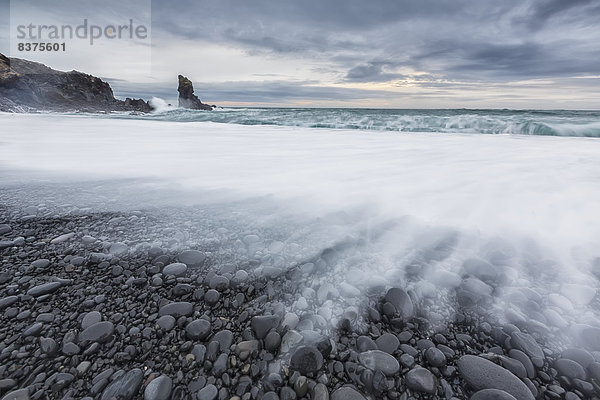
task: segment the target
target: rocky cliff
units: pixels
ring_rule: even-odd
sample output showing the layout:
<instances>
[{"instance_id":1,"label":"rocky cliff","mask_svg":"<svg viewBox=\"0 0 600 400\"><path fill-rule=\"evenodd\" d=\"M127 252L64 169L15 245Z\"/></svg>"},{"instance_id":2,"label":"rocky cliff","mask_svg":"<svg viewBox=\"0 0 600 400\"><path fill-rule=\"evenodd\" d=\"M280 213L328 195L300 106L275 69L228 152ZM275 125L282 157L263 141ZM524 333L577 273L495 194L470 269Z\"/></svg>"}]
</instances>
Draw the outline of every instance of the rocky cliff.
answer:
<instances>
[{"instance_id":1,"label":"rocky cliff","mask_svg":"<svg viewBox=\"0 0 600 400\"><path fill-rule=\"evenodd\" d=\"M200 100L195 94L194 96L194 90L192 82L186 77L179 75L178 77L179 107L191 109L202 110L212 110L213 106L203 103Z\"/></svg>"},{"instance_id":2,"label":"rocky cliff","mask_svg":"<svg viewBox=\"0 0 600 400\"><path fill-rule=\"evenodd\" d=\"M40 63L14 58L8 58L0 53L0 111L17 112L25 112L38 110L57 111L83 111L88 112L127 111L150 112L152 108L149 103L141 99L131 99L121 100L115 99L112 89L109 84L96 77L76 71L65 72L54 70Z\"/></svg>"}]
</instances>

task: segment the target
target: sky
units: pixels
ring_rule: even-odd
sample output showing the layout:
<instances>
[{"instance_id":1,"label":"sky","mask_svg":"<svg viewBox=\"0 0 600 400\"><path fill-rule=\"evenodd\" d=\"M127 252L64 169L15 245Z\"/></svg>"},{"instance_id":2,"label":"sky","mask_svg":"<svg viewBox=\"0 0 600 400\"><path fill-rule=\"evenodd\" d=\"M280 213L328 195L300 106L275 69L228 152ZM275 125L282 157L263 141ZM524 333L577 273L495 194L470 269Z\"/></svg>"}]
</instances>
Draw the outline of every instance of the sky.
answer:
<instances>
[{"instance_id":1,"label":"sky","mask_svg":"<svg viewBox=\"0 0 600 400\"><path fill-rule=\"evenodd\" d=\"M356 0L252 0L113 1L65 0L38 1L30 0L0 0L0 5L11 12L0 12L0 50L16 57L34 59L60 70L75 69L99 76L111 82L117 96L158 97L176 101L177 74L184 74L192 80L200 99L212 104L250 106L427 108L537 108L600 109L600 2L596 0L421 0L417 1L377 0L368 2ZM148 26L149 36L146 40L100 40L91 47L85 40L71 40L66 54L24 54L15 51L15 24L28 20L41 24L54 19L74 24L83 18L104 26L132 19Z\"/></svg>"}]
</instances>

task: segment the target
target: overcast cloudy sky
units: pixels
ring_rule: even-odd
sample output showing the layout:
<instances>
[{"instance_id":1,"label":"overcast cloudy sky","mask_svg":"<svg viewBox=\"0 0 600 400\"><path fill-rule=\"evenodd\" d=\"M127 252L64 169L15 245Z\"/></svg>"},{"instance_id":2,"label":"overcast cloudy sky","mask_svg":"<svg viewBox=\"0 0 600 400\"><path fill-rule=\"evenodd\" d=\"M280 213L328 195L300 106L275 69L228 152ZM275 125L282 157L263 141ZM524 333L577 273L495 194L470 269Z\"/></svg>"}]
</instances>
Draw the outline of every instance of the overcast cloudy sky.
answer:
<instances>
[{"instance_id":1,"label":"overcast cloudy sky","mask_svg":"<svg viewBox=\"0 0 600 400\"><path fill-rule=\"evenodd\" d=\"M152 1L151 6L119 10L119 3L112 9L103 2L44 1L39 0L40 15L59 9L60 19L80 19L82 3L93 18L151 18L151 44L139 42L122 49L110 42L102 52L74 54L50 59L52 66L61 69L77 69L108 78L118 95L157 96L175 99L176 76L181 72L191 78L201 99L217 104L304 106L354 106L428 108L600 108L600 0L424 0L412 1L390 0L310 0L296 1L268 0ZM134 54L141 60L149 53L151 68L137 73L136 68L119 62ZM4 40L15 32L2 33Z\"/></svg>"}]
</instances>

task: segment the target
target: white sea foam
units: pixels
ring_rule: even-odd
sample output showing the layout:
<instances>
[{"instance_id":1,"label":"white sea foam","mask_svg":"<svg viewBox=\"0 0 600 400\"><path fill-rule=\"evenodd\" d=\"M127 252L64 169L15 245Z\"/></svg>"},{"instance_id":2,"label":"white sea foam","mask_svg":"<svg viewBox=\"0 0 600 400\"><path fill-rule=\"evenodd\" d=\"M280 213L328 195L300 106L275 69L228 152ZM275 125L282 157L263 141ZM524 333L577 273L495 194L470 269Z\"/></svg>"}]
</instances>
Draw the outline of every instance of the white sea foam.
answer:
<instances>
[{"instance_id":1,"label":"white sea foam","mask_svg":"<svg viewBox=\"0 0 600 400\"><path fill-rule=\"evenodd\" d=\"M570 318L573 312L565 310L565 304L574 304L582 318L576 322L600 323L593 310L585 306L599 285L589 272L594 259L600 255L600 140L589 138L498 135L464 135L367 133L355 130L322 130L293 127L246 126L200 122L185 123L53 115L4 115L0 116L0 160L4 166L19 170L51 172L64 177L89 178L158 178L189 192L220 189L226 191L233 200L269 195L277 202L313 217L339 211L350 214L360 208L373 222L411 220L397 225L372 246L373 262L341 267L336 273L343 280L359 287L366 282L394 283L405 278L397 275L422 252L449 240L453 249L452 254L435 261L436 268L430 275L431 282L444 287L454 275L440 276L437 269L464 276L463 260L472 257L488 258L500 249L517 256L504 265L508 282L497 294L509 296L513 289L534 286L555 296L548 298L548 312ZM425 295L431 287L421 284L414 288ZM356 234L342 231L331 242ZM576 296L578 285L586 286L585 296Z\"/></svg>"}]
</instances>

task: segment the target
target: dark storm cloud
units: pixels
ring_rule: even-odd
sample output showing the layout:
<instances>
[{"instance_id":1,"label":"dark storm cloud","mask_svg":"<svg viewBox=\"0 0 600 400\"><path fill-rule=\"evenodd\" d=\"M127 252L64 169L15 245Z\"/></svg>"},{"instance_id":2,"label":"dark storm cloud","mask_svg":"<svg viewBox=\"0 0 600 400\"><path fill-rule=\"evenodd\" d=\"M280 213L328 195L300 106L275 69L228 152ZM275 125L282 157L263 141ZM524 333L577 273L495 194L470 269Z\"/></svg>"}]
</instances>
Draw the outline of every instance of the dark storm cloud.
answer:
<instances>
[{"instance_id":1,"label":"dark storm cloud","mask_svg":"<svg viewBox=\"0 0 600 400\"><path fill-rule=\"evenodd\" d=\"M600 29L581 31L597 24L600 10L597 0L508 0L500 2L490 0L441 2L428 0L414 1L381 0L368 2L360 0L302 1L229 1L178 1L177 11L167 2L153 2L153 27L187 38L211 41L239 46L251 53L294 54L310 59L329 60L340 72L340 79L352 82L379 82L402 78L403 74L394 69L399 67L411 68L449 78L493 79L495 74L502 80L595 73L600 47L590 45L600 41Z\"/></svg>"}]
</instances>

